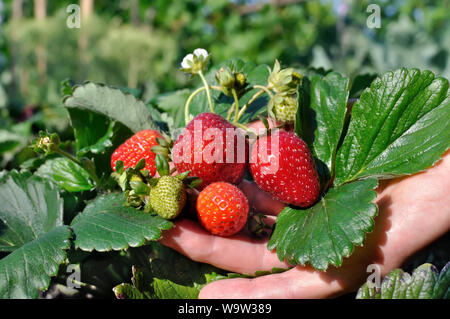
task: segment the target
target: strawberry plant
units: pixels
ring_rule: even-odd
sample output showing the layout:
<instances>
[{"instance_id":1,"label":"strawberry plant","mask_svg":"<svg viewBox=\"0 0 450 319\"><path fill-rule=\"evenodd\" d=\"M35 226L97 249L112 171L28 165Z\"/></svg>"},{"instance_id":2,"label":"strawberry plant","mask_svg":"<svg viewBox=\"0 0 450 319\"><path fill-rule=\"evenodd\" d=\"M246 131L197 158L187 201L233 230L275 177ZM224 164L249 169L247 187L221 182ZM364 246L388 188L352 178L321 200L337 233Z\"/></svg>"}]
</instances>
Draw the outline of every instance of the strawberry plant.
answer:
<instances>
[{"instance_id":1,"label":"strawberry plant","mask_svg":"<svg viewBox=\"0 0 450 319\"><path fill-rule=\"evenodd\" d=\"M277 60L273 67L235 59L207 68L211 58L206 50L198 49L181 61L182 70L197 78L202 85L193 91L186 89L154 96L150 101L141 101L126 90L91 82L73 85L63 83L63 100L74 134L74 141L60 141L57 136L43 131L32 146L40 154L20 170L2 171L0 175L0 298L36 298L52 284L61 286L80 285L73 294L103 296L114 293L118 298L196 298L204 284L227 278L245 276L193 261L157 242L182 218L191 219L215 235L231 236L244 229L245 222L255 215L239 185L243 179L252 180L263 190L287 205L278 216L266 248L275 251L281 261L287 261L291 266L308 265L320 271L341 266L345 258L353 254L356 246L364 246L367 233L373 230L378 209L374 201L379 180L414 174L433 166L450 146L450 97L448 80L436 76L430 71L404 68L378 75L370 84L350 83L348 78L338 73L311 69L303 74L293 68L283 68ZM66 269L75 263L80 268L81 278L75 280ZM261 118L268 128L258 131L249 124ZM362 92L356 101L349 101L349 95L355 87ZM374 296L378 293L362 287L358 296ZM443 278L439 283L439 297L449 284ZM275 171L267 172L267 166L274 162L278 165ZM278 140L278 149L273 148L272 140Z\"/></svg>"}]
</instances>

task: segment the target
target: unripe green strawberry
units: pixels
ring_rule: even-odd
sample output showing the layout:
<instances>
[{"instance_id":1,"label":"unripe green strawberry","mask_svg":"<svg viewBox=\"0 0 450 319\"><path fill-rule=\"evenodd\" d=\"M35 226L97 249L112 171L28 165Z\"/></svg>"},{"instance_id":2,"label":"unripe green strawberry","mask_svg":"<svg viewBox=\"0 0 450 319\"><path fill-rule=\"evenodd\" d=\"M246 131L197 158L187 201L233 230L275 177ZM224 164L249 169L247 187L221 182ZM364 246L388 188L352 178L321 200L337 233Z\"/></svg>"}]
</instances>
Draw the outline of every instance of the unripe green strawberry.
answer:
<instances>
[{"instance_id":1,"label":"unripe green strawberry","mask_svg":"<svg viewBox=\"0 0 450 319\"><path fill-rule=\"evenodd\" d=\"M183 181L179 178L175 176L163 176L158 179L157 184L151 189L150 194L150 202L151 206L158 215L166 219L172 219L178 216L182 210L185 205L186 201L186 192L185 187Z\"/></svg>"},{"instance_id":2,"label":"unripe green strawberry","mask_svg":"<svg viewBox=\"0 0 450 319\"><path fill-rule=\"evenodd\" d=\"M278 121L285 123L290 123L295 122L298 107L298 103L297 94L276 94L273 98L269 103L269 108L273 114L273 117Z\"/></svg>"}]
</instances>

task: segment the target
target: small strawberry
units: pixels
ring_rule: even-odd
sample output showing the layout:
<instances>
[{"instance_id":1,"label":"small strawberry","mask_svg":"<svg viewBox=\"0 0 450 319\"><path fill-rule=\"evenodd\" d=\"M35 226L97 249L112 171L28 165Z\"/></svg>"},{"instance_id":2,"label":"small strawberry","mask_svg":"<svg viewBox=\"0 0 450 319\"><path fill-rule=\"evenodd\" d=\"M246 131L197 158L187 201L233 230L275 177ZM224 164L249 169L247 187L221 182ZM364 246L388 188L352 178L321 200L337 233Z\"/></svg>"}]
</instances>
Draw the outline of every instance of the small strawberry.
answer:
<instances>
[{"instance_id":1,"label":"small strawberry","mask_svg":"<svg viewBox=\"0 0 450 319\"><path fill-rule=\"evenodd\" d=\"M306 207L312 205L318 198L320 190L319 180L315 165L314 160L308 147L302 139L292 132L287 132L283 130L278 130L267 136L260 137L253 146L250 161L250 170L253 177L258 186L263 190L271 194L274 198L287 203L302 207Z\"/></svg>"},{"instance_id":2,"label":"small strawberry","mask_svg":"<svg viewBox=\"0 0 450 319\"><path fill-rule=\"evenodd\" d=\"M190 171L190 176L195 176L201 179L203 183L198 187L201 189L214 182L221 181L236 184L242 180L248 160L248 144L244 136L239 129L227 121L221 115L210 113L202 113L194 118L186 127L174 144L172 151L172 160L179 173L183 172Z\"/></svg>"},{"instance_id":3,"label":"small strawberry","mask_svg":"<svg viewBox=\"0 0 450 319\"><path fill-rule=\"evenodd\" d=\"M176 176L161 176L158 180L155 186L151 188L149 201L151 206L156 213L162 217L168 219L173 219L179 215L186 203L186 192L184 184L182 180Z\"/></svg>"},{"instance_id":4,"label":"small strawberry","mask_svg":"<svg viewBox=\"0 0 450 319\"><path fill-rule=\"evenodd\" d=\"M144 169L149 171L152 176L156 174L155 155L151 150L152 147L158 145L157 138L162 138L161 134L154 130L142 130L133 135L132 137L127 140L115 150L111 157L111 166L114 171L116 171L116 161L122 161L124 169L131 167L135 167L138 162L143 158L145 158L146 164Z\"/></svg>"},{"instance_id":5,"label":"small strawberry","mask_svg":"<svg viewBox=\"0 0 450 319\"><path fill-rule=\"evenodd\" d=\"M241 230L246 223L249 210L248 202L243 192L235 186L231 184L223 182L216 182L209 185L204 189L200 193L197 200L197 211L199 219L204 228L214 235L223 236L232 236Z\"/></svg>"},{"instance_id":6,"label":"small strawberry","mask_svg":"<svg viewBox=\"0 0 450 319\"><path fill-rule=\"evenodd\" d=\"M284 94L276 93L273 97L269 102L268 107L270 115L278 121L284 123L291 123L295 122L297 112L298 108L298 99L297 94Z\"/></svg>"},{"instance_id":7,"label":"small strawberry","mask_svg":"<svg viewBox=\"0 0 450 319\"><path fill-rule=\"evenodd\" d=\"M196 177L188 177L189 172L185 172L174 176L170 175L174 172L170 169L167 159L164 155L157 154L155 160L156 167L160 177L156 178L152 178L149 180L150 190L150 194L144 210L147 211L155 211L160 216L166 219L174 219L180 214L187 202L187 188L194 188L202 181Z\"/></svg>"}]
</instances>

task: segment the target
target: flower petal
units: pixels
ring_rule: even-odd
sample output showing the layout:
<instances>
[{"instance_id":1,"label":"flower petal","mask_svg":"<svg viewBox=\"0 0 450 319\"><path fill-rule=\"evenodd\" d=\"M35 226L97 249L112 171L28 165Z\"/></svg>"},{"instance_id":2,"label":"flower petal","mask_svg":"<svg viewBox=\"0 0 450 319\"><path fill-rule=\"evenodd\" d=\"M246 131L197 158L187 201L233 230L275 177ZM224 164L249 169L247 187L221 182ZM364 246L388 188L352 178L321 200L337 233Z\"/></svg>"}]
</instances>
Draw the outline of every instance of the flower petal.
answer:
<instances>
[{"instance_id":1,"label":"flower petal","mask_svg":"<svg viewBox=\"0 0 450 319\"><path fill-rule=\"evenodd\" d=\"M193 54L199 58L201 57L203 61L204 60L209 56L209 54L205 49L201 48L196 48L198 49L195 49L193 53L195 53Z\"/></svg>"},{"instance_id":2,"label":"flower petal","mask_svg":"<svg viewBox=\"0 0 450 319\"><path fill-rule=\"evenodd\" d=\"M186 55L183 59L181 63L181 67L185 69L187 69L191 67L193 62L193 58L194 58L193 54L189 53L191 54Z\"/></svg>"}]
</instances>

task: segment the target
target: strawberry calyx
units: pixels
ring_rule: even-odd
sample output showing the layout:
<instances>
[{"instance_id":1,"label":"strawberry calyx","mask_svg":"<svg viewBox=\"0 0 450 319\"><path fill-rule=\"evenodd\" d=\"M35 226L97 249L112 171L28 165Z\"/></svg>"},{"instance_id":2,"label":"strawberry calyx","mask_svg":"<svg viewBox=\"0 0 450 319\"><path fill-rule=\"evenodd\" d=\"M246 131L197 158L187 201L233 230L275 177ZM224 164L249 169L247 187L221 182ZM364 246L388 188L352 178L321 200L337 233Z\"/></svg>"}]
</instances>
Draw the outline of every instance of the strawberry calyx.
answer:
<instances>
[{"instance_id":1,"label":"strawberry calyx","mask_svg":"<svg viewBox=\"0 0 450 319\"><path fill-rule=\"evenodd\" d=\"M145 169L146 162L143 157L136 165L135 167L130 167L125 169L123 162L119 160L115 162L116 171L111 174L111 176L118 184L124 193L127 200L127 205L138 208L144 208L147 202L146 198L150 191L150 187L148 186L148 182L151 177L149 171Z\"/></svg>"},{"instance_id":2,"label":"strawberry calyx","mask_svg":"<svg viewBox=\"0 0 450 319\"><path fill-rule=\"evenodd\" d=\"M273 226L269 225L270 224L265 223L264 218L265 220L268 216L261 213L255 213L254 211L250 211L248 217L247 224L247 228L250 233L254 236L260 238L268 236L271 231L273 230Z\"/></svg>"}]
</instances>

